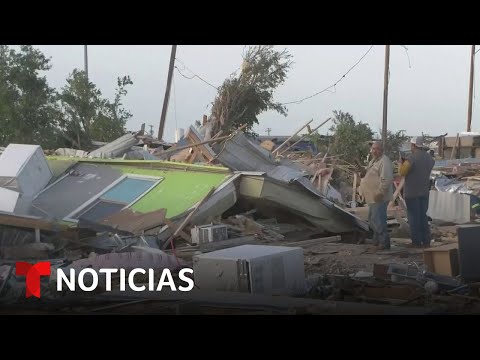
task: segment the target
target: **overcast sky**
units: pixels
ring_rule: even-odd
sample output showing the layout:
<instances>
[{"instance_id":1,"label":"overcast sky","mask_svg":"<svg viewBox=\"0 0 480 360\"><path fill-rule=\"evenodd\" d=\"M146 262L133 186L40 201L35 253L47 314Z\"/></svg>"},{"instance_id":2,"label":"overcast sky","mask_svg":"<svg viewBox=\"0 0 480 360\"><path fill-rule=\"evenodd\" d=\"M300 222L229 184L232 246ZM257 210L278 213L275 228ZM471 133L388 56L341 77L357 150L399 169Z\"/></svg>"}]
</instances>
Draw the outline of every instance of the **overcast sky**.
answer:
<instances>
[{"instance_id":1,"label":"overcast sky","mask_svg":"<svg viewBox=\"0 0 480 360\"><path fill-rule=\"evenodd\" d=\"M395 45L391 47L388 113L388 129L393 130L406 130L409 135L416 135L423 132L430 135L453 134L466 130L471 45L418 45L412 46L406 45L408 53L403 46ZM133 117L127 124L128 130L137 130L145 122L147 131L152 124L156 135L158 127L165 91L171 46L93 45L88 47L90 80L94 82L106 97L113 99L117 76L130 75L133 82L125 101L125 107L133 113ZM260 116L260 125L253 130L265 136L267 128L271 128L271 135L290 135L310 119L314 119L312 125L319 124L331 115L333 110L340 110L351 113L356 120L368 123L375 132L381 128L383 106L384 46L376 45L367 55L336 87L336 92L326 92L297 104L288 105L288 114L287 118L275 113L265 113ZM311 95L332 85L366 53L371 45L282 45L278 49L287 48L293 57L294 63L284 84L276 93L275 100L282 102L294 101ZM214 86L219 86L229 75L240 67L244 45L196 46L179 45L177 49L178 67L187 78L194 76L185 66ZM175 70L174 80L165 129L165 140L173 141L176 128L186 128L204 115L210 115L210 105L217 91L198 78L186 79ZM65 80L75 67L83 70L83 45L34 45L51 58L52 69L47 73L49 85L59 89L66 84ZM473 104L472 131L480 131L480 101L477 96ZM326 134L329 126L325 125L319 131ZM475 80L475 88L479 86L478 75Z\"/></svg>"}]
</instances>

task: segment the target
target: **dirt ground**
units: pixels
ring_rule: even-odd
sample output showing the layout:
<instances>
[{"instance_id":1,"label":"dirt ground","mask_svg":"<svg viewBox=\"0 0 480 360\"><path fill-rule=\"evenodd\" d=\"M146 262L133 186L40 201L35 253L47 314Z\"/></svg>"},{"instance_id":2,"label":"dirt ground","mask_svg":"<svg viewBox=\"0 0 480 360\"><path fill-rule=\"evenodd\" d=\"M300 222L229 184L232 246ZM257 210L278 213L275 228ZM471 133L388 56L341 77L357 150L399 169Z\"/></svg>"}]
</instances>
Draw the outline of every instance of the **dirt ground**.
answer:
<instances>
[{"instance_id":1,"label":"dirt ground","mask_svg":"<svg viewBox=\"0 0 480 360\"><path fill-rule=\"evenodd\" d=\"M415 263L419 266L423 265L423 249L414 249L406 248L405 245L410 240L402 239L392 239L391 250L378 251L367 239L367 244L357 244L329 243L310 246L304 250L306 275L323 274L336 274L343 275L354 274L360 271L373 272L373 268L374 264L386 264L395 263L402 264ZM431 246L439 246L444 244L436 242Z\"/></svg>"}]
</instances>

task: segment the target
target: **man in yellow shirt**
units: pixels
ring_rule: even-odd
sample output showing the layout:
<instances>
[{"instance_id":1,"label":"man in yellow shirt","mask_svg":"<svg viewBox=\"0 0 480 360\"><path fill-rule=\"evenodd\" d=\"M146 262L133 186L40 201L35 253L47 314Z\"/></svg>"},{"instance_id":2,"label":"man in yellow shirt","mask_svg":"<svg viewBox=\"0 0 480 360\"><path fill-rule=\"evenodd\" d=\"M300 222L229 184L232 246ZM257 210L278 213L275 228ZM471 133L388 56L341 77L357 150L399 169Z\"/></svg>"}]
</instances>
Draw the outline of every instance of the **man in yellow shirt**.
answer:
<instances>
[{"instance_id":1,"label":"man in yellow shirt","mask_svg":"<svg viewBox=\"0 0 480 360\"><path fill-rule=\"evenodd\" d=\"M374 141L371 146L370 152L372 159L368 164L366 173L360 184L360 191L369 207L369 225L373 232L373 240L378 250L390 249L390 238L387 225L387 211L388 203L393 199L393 165L389 158L384 153L383 145L381 141Z\"/></svg>"}]
</instances>

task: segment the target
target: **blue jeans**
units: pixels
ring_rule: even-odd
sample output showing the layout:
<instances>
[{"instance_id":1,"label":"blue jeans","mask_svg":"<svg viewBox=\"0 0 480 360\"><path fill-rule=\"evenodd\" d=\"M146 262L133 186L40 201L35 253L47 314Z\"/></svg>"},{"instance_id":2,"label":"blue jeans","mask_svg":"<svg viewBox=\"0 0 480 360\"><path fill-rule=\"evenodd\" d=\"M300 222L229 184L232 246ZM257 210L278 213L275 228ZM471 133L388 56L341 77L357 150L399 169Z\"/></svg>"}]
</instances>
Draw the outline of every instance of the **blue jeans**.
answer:
<instances>
[{"instance_id":1,"label":"blue jeans","mask_svg":"<svg viewBox=\"0 0 480 360\"><path fill-rule=\"evenodd\" d=\"M412 242L412 244L417 245L429 245L431 240L430 233L430 227L428 223L427 213L429 201L429 196L425 196L421 197L404 198L407 206L407 214L410 231Z\"/></svg>"},{"instance_id":2,"label":"blue jeans","mask_svg":"<svg viewBox=\"0 0 480 360\"><path fill-rule=\"evenodd\" d=\"M369 225L373 232L373 240L375 244L382 244L386 249L390 248L390 236L388 232L387 221L387 210L388 202L382 202L378 203L369 204Z\"/></svg>"}]
</instances>

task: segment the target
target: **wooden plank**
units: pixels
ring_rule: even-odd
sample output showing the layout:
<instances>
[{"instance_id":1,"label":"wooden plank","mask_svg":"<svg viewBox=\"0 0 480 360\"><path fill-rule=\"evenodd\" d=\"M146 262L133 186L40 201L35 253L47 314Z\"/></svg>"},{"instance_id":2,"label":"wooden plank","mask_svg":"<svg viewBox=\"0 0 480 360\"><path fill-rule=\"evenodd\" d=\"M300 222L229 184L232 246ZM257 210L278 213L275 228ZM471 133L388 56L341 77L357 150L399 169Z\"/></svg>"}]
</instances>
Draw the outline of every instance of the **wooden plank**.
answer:
<instances>
[{"instance_id":1,"label":"wooden plank","mask_svg":"<svg viewBox=\"0 0 480 360\"><path fill-rule=\"evenodd\" d=\"M193 216L198 210L200 206L204 204L213 193L215 190L214 186L207 194L195 207L189 214L182 223L167 241L166 244L170 243L173 247L173 240L176 236L180 235L179 234L190 221Z\"/></svg>"},{"instance_id":2,"label":"wooden plank","mask_svg":"<svg viewBox=\"0 0 480 360\"><path fill-rule=\"evenodd\" d=\"M247 236L215 242L207 243L189 247L177 249L177 255L183 257L187 257L192 255L196 252L208 252L215 251L227 248L250 244L258 243L260 241L254 236Z\"/></svg>"},{"instance_id":3,"label":"wooden plank","mask_svg":"<svg viewBox=\"0 0 480 360\"><path fill-rule=\"evenodd\" d=\"M204 157L205 158L207 162L213 160L213 156L211 152L208 150L206 146L208 144L205 144L195 147L192 148L193 152L193 156L189 159L193 162L198 158L204 160ZM208 131L208 128L206 131L205 137L206 138L202 139L198 136L197 135L195 131L190 131L186 134L186 138L193 144L205 141L211 140L211 137L207 135Z\"/></svg>"},{"instance_id":4,"label":"wooden plank","mask_svg":"<svg viewBox=\"0 0 480 360\"><path fill-rule=\"evenodd\" d=\"M27 217L12 215L0 214L0 225L4 225L24 228L44 230L51 231L55 231L68 230L71 226L60 224L39 218Z\"/></svg>"},{"instance_id":5,"label":"wooden plank","mask_svg":"<svg viewBox=\"0 0 480 360\"><path fill-rule=\"evenodd\" d=\"M191 164L195 162L198 158L202 159L205 157L201 155L205 154L197 149L199 148L192 148L192 152L189 156L188 155L187 162ZM210 157L206 160L209 161L213 158L210 156L208 156Z\"/></svg>"},{"instance_id":6,"label":"wooden plank","mask_svg":"<svg viewBox=\"0 0 480 360\"><path fill-rule=\"evenodd\" d=\"M220 130L219 132L212 137L212 139L215 139L219 137L223 134L223 130Z\"/></svg>"},{"instance_id":7,"label":"wooden plank","mask_svg":"<svg viewBox=\"0 0 480 360\"><path fill-rule=\"evenodd\" d=\"M284 246L290 246L294 247L296 246L300 247L309 246L327 243L332 243L339 242L341 241L341 237L337 235L338 236L325 237L323 238L309 239L301 241L292 242L288 243L280 243L277 245Z\"/></svg>"},{"instance_id":8,"label":"wooden plank","mask_svg":"<svg viewBox=\"0 0 480 360\"><path fill-rule=\"evenodd\" d=\"M457 133L455 144L452 150L450 160L452 160L454 156L455 155L456 155L457 145L459 141L459 133ZM456 158L456 156L454 157Z\"/></svg>"},{"instance_id":9,"label":"wooden plank","mask_svg":"<svg viewBox=\"0 0 480 360\"><path fill-rule=\"evenodd\" d=\"M310 134L305 134L298 140L293 144L289 146L279 154L278 153L278 149L276 150L278 155L282 155L283 154L291 148L297 144L309 135ZM330 118L328 118L318 126L311 131L315 131L318 129L326 123L332 119Z\"/></svg>"},{"instance_id":10,"label":"wooden plank","mask_svg":"<svg viewBox=\"0 0 480 360\"><path fill-rule=\"evenodd\" d=\"M394 194L393 193L393 198L391 202L389 203L388 208L390 208L393 206L396 199L400 194L400 193L404 186L405 182L405 178L403 176L398 187L397 187L394 182L394 186L396 187L396 190Z\"/></svg>"},{"instance_id":11,"label":"wooden plank","mask_svg":"<svg viewBox=\"0 0 480 360\"><path fill-rule=\"evenodd\" d=\"M286 140L276 149L271 153L274 154L278 152L284 146L295 136L302 130L312 122L313 122L313 119L309 121L298 130L291 136Z\"/></svg>"},{"instance_id":12,"label":"wooden plank","mask_svg":"<svg viewBox=\"0 0 480 360\"><path fill-rule=\"evenodd\" d=\"M163 155L167 154L181 150L190 148L203 145L206 144L208 144L220 141L225 140L231 137L231 135L226 135L228 136L225 136L210 140L192 144L183 146L173 149L169 149L160 153L159 154L159 155Z\"/></svg>"},{"instance_id":13,"label":"wooden plank","mask_svg":"<svg viewBox=\"0 0 480 360\"><path fill-rule=\"evenodd\" d=\"M178 227L175 223L170 220L166 218L164 220L165 224L169 227L175 232L178 228ZM191 244L192 242L190 235L189 235L182 230L182 231L179 232L179 235L183 238L189 243Z\"/></svg>"},{"instance_id":14,"label":"wooden plank","mask_svg":"<svg viewBox=\"0 0 480 360\"><path fill-rule=\"evenodd\" d=\"M355 204L356 204L356 200L357 184L357 174L358 173L354 172L354 176L352 192L352 203Z\"/></svg>"}]
</instances>

